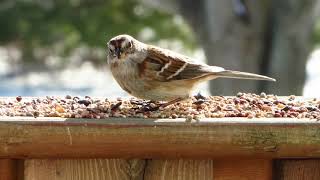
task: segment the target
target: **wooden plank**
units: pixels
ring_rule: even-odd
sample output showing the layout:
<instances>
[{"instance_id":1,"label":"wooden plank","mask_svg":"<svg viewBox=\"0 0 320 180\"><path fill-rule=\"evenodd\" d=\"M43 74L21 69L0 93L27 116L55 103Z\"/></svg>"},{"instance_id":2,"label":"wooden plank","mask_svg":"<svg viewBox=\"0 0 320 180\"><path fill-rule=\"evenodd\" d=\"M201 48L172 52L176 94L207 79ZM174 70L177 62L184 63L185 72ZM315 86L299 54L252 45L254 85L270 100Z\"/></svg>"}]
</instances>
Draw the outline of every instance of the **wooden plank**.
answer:
<instances>
[{"instance_id":1,"label":"wooden plank","mask_svg":"<svg viewBox=\"0 0 320 180\"><path fill-rule=\"evenodd\" d=\"M312 159L308 160L306 159L304 160L277 160L275 164L274 173L274 179L277 180L319 180L320 178L320 159Z\"/></svg>"},{"instance_id":2,"label":"wooden plank","mask_svg":"<svg viewBox=\"0 0 320 180\"><path fill-rule=\"evenodd\" d=\"M17 180L18 178L18 171L17 164L16 160L10 159L0 159L0 179L3 180Z\"/></svg>"},{"instance_id":3,"label":"wooden plank","mask_svg":"<svg viewBox=\"0 0 320 180\"><path fill-rule=\"evenodd\" d=\"M226 160L214 161L213 166L213 170L214 180L234 180L232 179L239 180L271 180L272 178L272 160L265 160L255 159L253 160L235 159L233 160Z\"/></svg>"},{"instance_id":4,"label":"wooden plank","mask_svg":"<svg viewBox=\"0 0 320 180\"><path fill-rule=\"evenodd\" d=\"M320 123L314 120L306 119L251 119L241 118L204 119L194 123L187 123L182 119L121 119L111 118L103 120L83 119L39 118L6 118L0 120L0 157L31 158L46 158L50 157L71 158L189 158L250 158L261 158L308 157L320 157Z\"/></svg>"},{"instance_id":5,"label":"wooden plank","mask_svg":"<svg viewBox=\"0 0 320 180\"><path fill-rule=\"evenodd\" d=\"M25 180L42 180L46 179L51 180L51 179L58 180L103 180L107 179L118 180L141 180L143 176L144 171L145 160L133 160L111 159L94 159L68 160L40 159L25 160Z\"/></svg>"},{"instance_id":6,"label":"wooden plank","mask_svg":"<svg viewBox=\"0 0 320 180\"><path fill-rule=\"evenodd\" d=\"M233 179L242 180L272 180L272 160L264 160L260 159L250 160L241 159L225 160L188 160L184 159L174 160L171 159L167 160L147 160L144 180L174 180L178 179L189 180L195 180L193 179L202 180L212 179L219 180L229 180Z\"/></svg>"},{"instance_id":7,"label":"wooden plank","mask_svg":"<svg viewBox=\"0 0 320 180\"><path fill-rule=\"evenodd\" d=\"M147 162L147 166L145 172L144 180L175 180L179 179L184 180L193 180L195 179L200 180L204 180L213 179L213 161L211 160L185 160L179 159L181 160L148 160Z\"/></svg>"}]
</instances>

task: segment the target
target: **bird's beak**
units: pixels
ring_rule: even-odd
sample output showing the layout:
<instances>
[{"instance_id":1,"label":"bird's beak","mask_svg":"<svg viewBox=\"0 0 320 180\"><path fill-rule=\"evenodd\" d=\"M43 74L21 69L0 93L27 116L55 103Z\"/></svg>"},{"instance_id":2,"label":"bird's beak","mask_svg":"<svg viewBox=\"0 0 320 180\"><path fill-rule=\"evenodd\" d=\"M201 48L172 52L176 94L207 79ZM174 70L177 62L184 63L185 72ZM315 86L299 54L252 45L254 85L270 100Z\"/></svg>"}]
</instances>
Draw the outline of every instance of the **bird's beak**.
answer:
<instances>
[{"instance_id":1,"label":"bird's beak","mask_svg":"<svg viewBox=\"0 0 320 180\"><path fill-rule=\"evenodd\" d=\"M118 58L119 60L121 56L121 49L119 48L115 48L115 53Z\"/></svg>"}]
</instances>

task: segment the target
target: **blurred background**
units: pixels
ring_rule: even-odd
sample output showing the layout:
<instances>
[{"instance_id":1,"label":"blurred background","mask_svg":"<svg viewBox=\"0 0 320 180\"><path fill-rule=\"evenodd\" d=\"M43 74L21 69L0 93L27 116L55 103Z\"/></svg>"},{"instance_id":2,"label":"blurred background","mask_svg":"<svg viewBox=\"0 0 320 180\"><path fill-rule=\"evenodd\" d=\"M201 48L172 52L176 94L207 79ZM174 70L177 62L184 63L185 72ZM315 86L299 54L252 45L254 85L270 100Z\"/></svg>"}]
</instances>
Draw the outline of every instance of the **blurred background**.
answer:
<instances>
[{"instance_id":1,"label":"blurred background","mask_svg":"<svg viewBox=\"0 0 320 180\"><path fill-rule=\"evenodd\" d=\"M187 55L198 61L204 61L212 65L222 66L228 69L251 72L270 76L277 79L276 83L256 81L223 79L211 81L209 85L205 84L200 87L202 94L225 95L235 95L238 91L258 93L263 92L280 95L287 95L294 94L320 98L320 52L317 48L320 42L320 23L319 14L320 0L280 0L201 0L197 1L189 0L0 0L0 96L12 96L81 95L114 97L128 96L117 84L113 79L106 66L106 43L112 37L119 34L130 34L139 40L173 50Z\"/></svg>"}]
</instances>

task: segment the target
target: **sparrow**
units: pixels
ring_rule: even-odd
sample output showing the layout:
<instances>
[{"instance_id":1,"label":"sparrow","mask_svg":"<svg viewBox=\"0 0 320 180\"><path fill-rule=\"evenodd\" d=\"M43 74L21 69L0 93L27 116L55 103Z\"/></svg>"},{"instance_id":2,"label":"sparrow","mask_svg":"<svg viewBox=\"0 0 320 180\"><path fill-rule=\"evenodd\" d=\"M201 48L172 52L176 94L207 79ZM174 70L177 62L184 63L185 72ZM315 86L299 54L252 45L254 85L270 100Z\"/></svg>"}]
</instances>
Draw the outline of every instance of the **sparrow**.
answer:
<instances>
[{"instance_id":1,"label":"sparrow","mask_svg":"<svg viewBox=\"0 0 320 180\"><path fill-rule=\"evenodd\" d=\"M123 90L136 97L142 99L154 101L167 101L167 105L189 98L194 87L198 84L202 82L219 78L228 78L247 79L260 80L275 81L275 79L265 76L251 73L227 70L221 67L216 66L212 66L194 61L190 58L181 54L176 53L170 50L146 44L137 40L129 35L117 35L110 39L107 44L108 53L107 54L107 63L114 78Z\"/></svg>"}]
</instances>

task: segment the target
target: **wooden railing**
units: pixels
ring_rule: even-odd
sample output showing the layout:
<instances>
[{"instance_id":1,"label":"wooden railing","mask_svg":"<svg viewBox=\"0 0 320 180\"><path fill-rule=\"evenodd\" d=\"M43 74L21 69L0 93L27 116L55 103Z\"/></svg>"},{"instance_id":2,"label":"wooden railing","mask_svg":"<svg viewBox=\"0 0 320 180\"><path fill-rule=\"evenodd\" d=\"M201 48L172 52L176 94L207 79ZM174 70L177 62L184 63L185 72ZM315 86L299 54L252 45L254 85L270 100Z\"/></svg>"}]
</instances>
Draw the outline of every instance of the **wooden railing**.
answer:
<instances>
[{"instance_id":1,"label":"wooden railing","mask_svg":"<svg viewBox=\"0 0 320 180\"><path fill-rule=\"evenodd\" d=\"M116 179L122 180L131 179L224 179L320 179L320 127L320 122L311 119L261 118L254 119L240 118L202 119L197 122L188 123L183 119L123 119L111 118L102 120L86 119L40 118L29 118L9 117L0 119L0 179L23 179L27 180L60 179L81 179L85 180Z\"/></svg>"}]
</instances>

